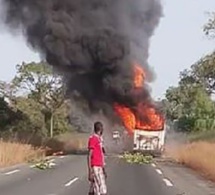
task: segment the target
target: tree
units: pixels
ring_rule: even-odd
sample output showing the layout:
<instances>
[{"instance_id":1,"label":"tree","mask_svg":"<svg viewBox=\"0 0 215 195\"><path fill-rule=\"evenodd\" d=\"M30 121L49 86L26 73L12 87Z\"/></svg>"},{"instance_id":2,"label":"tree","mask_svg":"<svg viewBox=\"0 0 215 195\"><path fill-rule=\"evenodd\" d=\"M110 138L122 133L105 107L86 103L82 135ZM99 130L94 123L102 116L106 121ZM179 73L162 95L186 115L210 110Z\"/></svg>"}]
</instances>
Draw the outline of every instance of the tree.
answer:
<instances>
[{"instance_id":1,"label":"tree","mask_svg":"<svg viewBox=\"0 0 215 195\"><path fill-rule=\"evenodd\" d=\"M3 97L0 97L0 132L2 136L2 133L9 133L9 131L12 131L11 126L13 126L17 125L18 122L24 118L24 115L18 110L13 110L4 99Z\"/></svg>"},{"instance_id":2,"label":"tree","mask_svg":"<svg viewBox=\"0 0 215 195\"><path fill-rule=\"evenodd\" d=\"M14 102L15 100L16 89L14 85L12 83L8 83L3 81L0 81L0 95L2 98L3 96L5 100L6 99L10 102Z\"/></svg>"},{"instance_id":3,"label":"tree","mask_svg":"<svg viewBox=\"0 0 215 195\"><path fill-rule=\"evenodd\" d=\"M167 118L173 121L177 121L177 126L179 130L185 131L189 131L208 130L213 128L213 124L215 116L215 107L214 103L211 99L206 90L198 84L194 83L193 84L189 83L180 82L179 87L172 87L167 90L166 95L166 103L165 107L166 113ZM210 120L211 126L207 125Z\"/></svg>"},{"instance_id":4,"label":"tree","mask_svg":"<svg viewBox=\"0 0 215 195\"><path fill-rule=\"evenodd\" d=\"M17 73L16 77L12 81L14 87L15 85L19 94L25 92L28 97L32 99L36 102L40 104L41 108L41 112L43 113L45 122L49 123L50 135L52 138L53 136L54 115L59 108L63 105L65 100L64 97L64 86L62 80L60 76L53 73L50 67L45 62L35 63L34 62L28 64L22 63L21 65L17 65Z\"/></svg>"},{"instance_id":5,"label":"tree","mask_svg":"<svg viewBox=\"0 0 215 195\"><path fill-rule=\"evenodd\" d=\"M212 13L207 23L204 27L204 31L206 35L211 37L214 38L215 36L215 12L213 13Z\"/></svg>"},{"instance_id":6,"label":"tree","mask_svg":"<svg viewBox=\"0 0 215 195\"><path fill-rule=\"evenodd\" d=\"M181 78L180 83L186 84L190 84L195 83L201 86L206 89L209 94L215 94L215 52L214 52L211 54L206 56L193 65L192 65L190 70L186 70L181 73L180 78Z\"/></svg>"},{"instance_id":7,"label":"tree","mask_svg":"<svg viewBox=\"0 0 215 195\"><path fill-rule=\"evenodd\" d=\"M70 119L70 101L65 101L63 105L59 108L56 111L54 117L54 124L53 126L55 134L61 134L67 132L71 130Z\"/></svg>"},{"instance_id":8,"label":"tree","mask_svg":"<svg viewBox=\"0 0 215 195\"><path fill-rule=\"evenodd\" d=\"M17 132L23 135L28 135L28 134L32 135L36 135L47 136L48 133L46 127L44 115L42 113L42 106L37 102L33 99L24 97L17 97L16 102L16 108L21 111L26 116L25 120L21 123L19 124L22 124L22 128L20 125L17 127L13 127L17 130L14 131Z\"/></svg>"},{"instance_id":9,"label":"tree","mask_svg":"<svg viewBox=\"0 0 215 195\"><path fill-rule=\"evenodd\" d=\"M192 65L190 70L186 70L181 73L181 80L180 82L185 84L188 83L195 83L202 86L202 87L206 89L209 94L215 94L215 52L212 53L202 58L196 63ZM207 23L204 27L204 31L207 36L215 38L215 12L211 14L211 15L208 22Z\"/></svg>"},{"instance_id":10,"label":"tree","mask_svg":"<svg viewBox=\"0 0 215 195\"><path fill-rule=\"evenodd\" d=\"M162 101L165 103L163 104L164 108L164 112L166 113L166 117L172 121L178 119L182 114L182 100L180 88L174 87L170 87L166 92L166 99Z\"/></svg>"},{"instance_id":11,"label":"tree","mask_svg":"<svg viewBox=\"0 0 215 195\"><path fill-rule=\"evenodd\" d=\"M190 69L186 69L180 73L180 79L178 87L170 87L166 92L166 98L163 102L164 109L166 114L166 117L172 121L175 121L179 130L190 132L191 131L196 131L215 130L215 104L211 96L215 94L215 52L214 52L202 58L196 63L192 65ZM207 36L215 38L215 14L214 12L206 25L205 24L204 31Z\"/></svg>"}]
</instances>

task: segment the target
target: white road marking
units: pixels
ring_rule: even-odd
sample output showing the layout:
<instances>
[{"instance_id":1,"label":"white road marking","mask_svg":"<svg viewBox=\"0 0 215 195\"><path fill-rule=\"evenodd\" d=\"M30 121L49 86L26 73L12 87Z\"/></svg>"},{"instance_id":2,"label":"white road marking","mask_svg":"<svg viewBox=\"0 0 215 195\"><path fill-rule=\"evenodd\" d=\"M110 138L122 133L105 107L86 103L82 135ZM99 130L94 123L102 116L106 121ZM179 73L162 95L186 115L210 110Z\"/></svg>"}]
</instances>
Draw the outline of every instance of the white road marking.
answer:
<instances>
[{"instance_id":1,"label":"white road marking","mask_svg":"<svg viewBox=\"0 0 215 195\"><path fill-rule=\"evenodd\" d=\"M61 156L58 158L62 159L66 157L65 156Z\"/></svg>"},{"instance_id":2,"label":"white road marking","mask_svg":"<svg viewBox=\"0 0 215 195\"><path fill-rule=\"evenodd\" d=\"M170 180L166 179L163 179L163 180L168 187L172 187L173 185L173 184Z\"/></svg>"},{"instance_id":3,"label":"white road marking","mask_svg":"<svg viewBox=\"0 0 215 195\"><path fill-rule=\"evenodd\" d=\"M18 169L15 170L11 171L4 174L5 175L10 175L21 171Z\"/></svg>"},{"instance_id":4,"label":"white road marking","mask_svg":"<svg viewBox=\"0 0 215 195\"><path fill-rule=\"evenodd\" d=\"M162 171L160 169L156 169L156 172L161 175L162 175Z\"/></svg>"},{"instance_id":5,"label":"white road marking","mask_svg":"<svg viewBox=\"0 0 215 195\"><path fill-rule=\"evenodd\" d=\"M71 185L79 179L80 178L75 177L77 178L75 178L71 180L67 183L66 182L65 187L67 187Z\"/></svg>"},{"instance_id":6,"label":"white road marking","mask_svg":"<svg viewBox=\"0 0 215 195\"><path fill-rule=\"evenodd\" d=\"M152 167L156 167L156 164L152 163L151 165Z\"/></svg>"}]
</instances>

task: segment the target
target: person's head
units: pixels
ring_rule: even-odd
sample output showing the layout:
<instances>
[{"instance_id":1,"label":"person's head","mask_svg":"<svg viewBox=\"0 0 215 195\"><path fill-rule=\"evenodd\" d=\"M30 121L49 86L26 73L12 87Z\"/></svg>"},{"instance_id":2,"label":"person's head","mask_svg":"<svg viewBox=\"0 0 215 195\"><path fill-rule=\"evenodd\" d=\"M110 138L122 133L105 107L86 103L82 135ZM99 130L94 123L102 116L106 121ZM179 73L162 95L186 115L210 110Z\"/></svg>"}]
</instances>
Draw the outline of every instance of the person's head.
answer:
<instances>
[{"instance_id":1,"label":"person's head","mask_svg":"<svg viewBox=\"0 0 215 195\"><path fill-rule=\"evenodd\" d=\"M95 122L94 125L94 132L99 135L102 135L103 131L103 124L100 122Z\"/></svg>"}]
</instances>

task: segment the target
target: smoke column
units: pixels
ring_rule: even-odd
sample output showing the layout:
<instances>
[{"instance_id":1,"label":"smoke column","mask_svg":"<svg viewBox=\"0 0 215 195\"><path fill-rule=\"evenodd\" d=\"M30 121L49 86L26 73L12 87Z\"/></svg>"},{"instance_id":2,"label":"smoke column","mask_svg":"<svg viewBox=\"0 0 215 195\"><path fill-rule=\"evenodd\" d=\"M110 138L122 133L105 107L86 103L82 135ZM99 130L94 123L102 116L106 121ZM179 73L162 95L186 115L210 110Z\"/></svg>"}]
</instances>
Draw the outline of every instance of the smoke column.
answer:
<instances>
[{"instance_id":1,"label":"smoke column","mask_svg":"<svg viewBox=\"0 0 215 195\"><path fill-rule=\"evenodd\" d=\"M133 63L142 64L148 75L150 75L150 69L147 64L149 43L151 37L162 15L162 8L160 0L2 0L5 12L5 22L11 30L22 29L28 43L32 48L40 53L42 57L60 73L64 75L68 93L75 101L81 100L85 102L90 113L96 113L102 111L109 118L113 117L112 109L114 103L118 103L128 106L134 110L139 101L145 100L147 104L152 102L151 97L145 85L138 94L133 93Z\"/></svg>"}]
</instances>

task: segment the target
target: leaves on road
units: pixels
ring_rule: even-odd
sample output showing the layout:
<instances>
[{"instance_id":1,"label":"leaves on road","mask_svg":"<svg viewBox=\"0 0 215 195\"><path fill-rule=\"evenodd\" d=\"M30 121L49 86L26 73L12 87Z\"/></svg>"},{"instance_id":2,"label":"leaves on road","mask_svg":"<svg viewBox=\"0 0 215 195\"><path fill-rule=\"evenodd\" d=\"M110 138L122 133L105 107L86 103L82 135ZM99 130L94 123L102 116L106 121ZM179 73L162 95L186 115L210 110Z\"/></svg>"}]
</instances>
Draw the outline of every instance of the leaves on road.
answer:
<instances>
[{"instance_id":1,"label":"leaves on road","mask_svg":"<svg viewBox=\"0 0 215 195\"><path fill-rule=\"evenodd\" d=\"M125 154L124 152L124 154L120 156L120 158L125 160L127 163L134 164L150 164L152 162L153 158L153 157L149 155L145 155L141 153L134 153L134 154L126 152Z\"/></svg>"},{"instance_id":2,"label":"leaves on road","mask_svg":"<svg viewBox=\"0 0 215 195\"><path fill-rule=\"evenodd\" d=\"M35 168L39 168L37 169L43 170L53 168L53 167L55 164L52 159L44 159L40 160L40 161L35 163L33 166Z\"/></svg>"}]
</instances>

